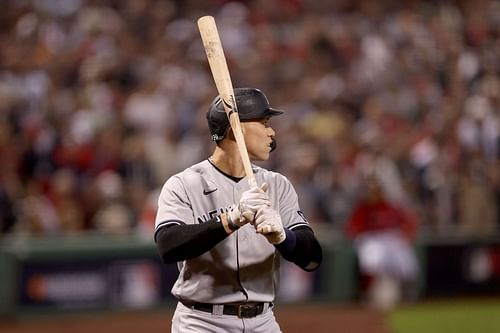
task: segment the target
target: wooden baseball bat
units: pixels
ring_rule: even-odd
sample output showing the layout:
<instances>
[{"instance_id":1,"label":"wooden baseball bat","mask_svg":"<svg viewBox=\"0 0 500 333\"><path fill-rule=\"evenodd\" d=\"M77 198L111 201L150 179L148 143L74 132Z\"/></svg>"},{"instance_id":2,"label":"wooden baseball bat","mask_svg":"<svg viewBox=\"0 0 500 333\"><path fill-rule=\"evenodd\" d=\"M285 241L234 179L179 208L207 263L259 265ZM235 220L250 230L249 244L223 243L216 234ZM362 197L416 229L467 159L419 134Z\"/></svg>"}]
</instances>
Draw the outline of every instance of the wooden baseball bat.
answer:
<instances>
[{"instance_id":1,"label":"wooden baseball bat","mask_svg":"<svg viewBox=\"0 0 500 333\"><path fill-rule=\"evenodd\" d=\"M210 16L204 16L197 20L198 26L209 64L216 86L218 93L222 100L223 104L236 140L237 145L244 168L250 186L253 187L257 186L256 181L251 165L248 153L241 128L236 101L234 94L232 82L221 42L214 17Z\"/></svg>"}]
</instances>

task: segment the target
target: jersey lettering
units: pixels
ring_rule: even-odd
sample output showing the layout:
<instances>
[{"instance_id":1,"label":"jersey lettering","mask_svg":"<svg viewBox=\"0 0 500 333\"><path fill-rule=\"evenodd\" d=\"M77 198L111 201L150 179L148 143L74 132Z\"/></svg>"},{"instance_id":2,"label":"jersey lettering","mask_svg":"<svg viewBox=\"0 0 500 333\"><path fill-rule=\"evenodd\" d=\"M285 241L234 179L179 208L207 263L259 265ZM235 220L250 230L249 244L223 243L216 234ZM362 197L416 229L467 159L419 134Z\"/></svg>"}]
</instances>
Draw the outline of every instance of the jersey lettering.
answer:
<instances>
[{"instance_id":1,"label":"jersey lettering","mask_svg":"<svg viewBox=\"0 0 500 333\"><path fill-rule=\"evenodd\" d=\"M227 212L231 209L231 206L226 208L221 208L218 210L213 210L203 214L202 215L197 217L197 220L199 224L210 221L212 219L215 217L220 216L222 213Z\"/></svg>"},{"instance_id":2,"label":"jersey lettering","mask_svg":"<svg viewBox=\"0 0 500 333\"><path fill-rule=\"evenodd\" d=\"M198 217L197 218L198 223L202 223L207 222L213 218L213 217L217 215L217 210L213 210Z\"/></svg>"}]
</instances>

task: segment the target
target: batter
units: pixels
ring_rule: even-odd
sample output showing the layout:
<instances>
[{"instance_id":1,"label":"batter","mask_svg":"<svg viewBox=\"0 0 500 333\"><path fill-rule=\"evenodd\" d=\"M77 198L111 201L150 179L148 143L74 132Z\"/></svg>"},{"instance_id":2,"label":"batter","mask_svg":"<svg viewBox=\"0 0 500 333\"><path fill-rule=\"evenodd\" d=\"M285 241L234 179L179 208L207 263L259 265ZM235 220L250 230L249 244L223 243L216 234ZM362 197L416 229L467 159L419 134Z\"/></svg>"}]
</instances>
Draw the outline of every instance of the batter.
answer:
<instances>
[{"instance_id":1,"label":"batter","mask_svg":"<svg viewBox=\"0 0 500 333\"><path fill-rule=\"evenodd\" d=\"M220 99L213 100L207 113L207 119L212 138L216 143L216 148L208 159L190 167L167 180L159 196L155 230L155 240L164 263L178 263L179 275L171 291L179 301L172 322L172 332L281 332L273 313L273 307L279 284L280 256L307 271L318 269L322 259L321 248L309 224L300 209L296 192L293 186L285 176L252 164L255 177L260 187L249 188L236 143ZM269 123L271 117L281 115L282 111L271 108L266 97L260 90L253 88L234 89L242 129L250 158L254 161L265 161L276 146L275 133Z\"/></svg>"}]
</instances>

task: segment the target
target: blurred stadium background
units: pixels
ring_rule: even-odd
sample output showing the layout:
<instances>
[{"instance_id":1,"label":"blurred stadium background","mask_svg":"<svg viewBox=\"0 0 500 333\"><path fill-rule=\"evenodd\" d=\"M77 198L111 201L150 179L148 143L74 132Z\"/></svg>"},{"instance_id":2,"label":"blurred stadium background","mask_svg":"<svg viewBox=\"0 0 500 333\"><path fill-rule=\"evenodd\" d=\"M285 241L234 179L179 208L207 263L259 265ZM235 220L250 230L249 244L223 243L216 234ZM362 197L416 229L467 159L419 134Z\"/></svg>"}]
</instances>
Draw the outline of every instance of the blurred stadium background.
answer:
<instances>
[{"instance_id":1,"label":"blurred stadium background","mask_svg":"<svg viewBox=\"0 0 500 333\"><path fill-rule=\"evenodd\" d=\"M273 125L278 134L278 149L265 165L288 176L296 186L303 208L325 249L325 263L316 274L307 274L285 264L277 314L286 332L499 332L500 318L500 0L399 1L299 0L258 1L76 0L3 0L0 21L0 332L88 332L169 331L169 318L173 301L168 292L177 269L160 263L152 239L156 200L160 187L169 176L206 156L212 148L204 116L208 104L216 93L195 22L202 15L214 15L219 26L234 86L255 86L266 92L272 104L288 112ZM352 240L345 234L345 225L360 196L367 169L376 174L389 201L413 212L419 222L414 247L418 257L419 275L411 300L376 309L368 303L363 293L363 282Z\"/></svg>"}]
</instances>

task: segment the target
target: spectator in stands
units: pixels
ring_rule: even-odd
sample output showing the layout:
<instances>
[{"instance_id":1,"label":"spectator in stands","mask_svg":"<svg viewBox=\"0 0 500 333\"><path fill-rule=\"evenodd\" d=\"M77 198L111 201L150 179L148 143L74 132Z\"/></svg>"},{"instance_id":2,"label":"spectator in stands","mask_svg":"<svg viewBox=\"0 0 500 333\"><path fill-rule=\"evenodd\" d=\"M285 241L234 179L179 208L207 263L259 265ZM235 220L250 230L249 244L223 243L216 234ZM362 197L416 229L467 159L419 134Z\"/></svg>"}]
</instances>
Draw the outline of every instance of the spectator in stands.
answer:
<instances>
[{"instance_id":1,"label":"spectator in stands","mask_svg":"<svg viewBox=\"0 0 500 333\"><path fill-rule=\"evenodd\" d=\"M456 232L460 236L469 239L487 238L497 232L498 228L497 204L494 191L491 186L490 168L479 153L475 156L471 155L469 159L463 161L463 167L459 175L458 207L459 211Z\"/></svg>"}]
</instances>

